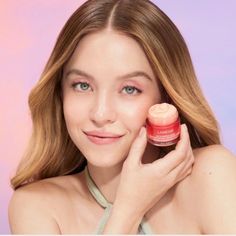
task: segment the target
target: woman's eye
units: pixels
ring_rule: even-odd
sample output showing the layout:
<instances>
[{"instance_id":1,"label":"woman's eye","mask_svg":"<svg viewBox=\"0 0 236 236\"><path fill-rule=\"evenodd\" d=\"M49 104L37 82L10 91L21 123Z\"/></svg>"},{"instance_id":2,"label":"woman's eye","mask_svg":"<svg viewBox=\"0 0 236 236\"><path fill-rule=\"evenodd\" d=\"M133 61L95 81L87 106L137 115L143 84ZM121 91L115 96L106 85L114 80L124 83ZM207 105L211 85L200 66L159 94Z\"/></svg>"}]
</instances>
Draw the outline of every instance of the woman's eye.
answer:
<instances>
[{"instance_id":1,"label":"woman's eye","mask_svg":"<svg viewBox=\"0 0 236 236\"><path fill-rule=\"evenodd\" d=\"M77 82L79 83L75 83L71 86L76 90L81 91L86 91L91 90L90 85L88 83L84 82Z\"/></svg>"},{"instance_id":2,"label":"woman's eye","mask_svg":"<svg viewBox=\"0 0 236 236\"><path fill-rule=\"evenodd\" d=\"M123 88L123 92L124 90L126 94L130 95L134 95L138 93L142 93L140 92L142 91L133 86L126 86Z\"/></svg>"}]
</instances>

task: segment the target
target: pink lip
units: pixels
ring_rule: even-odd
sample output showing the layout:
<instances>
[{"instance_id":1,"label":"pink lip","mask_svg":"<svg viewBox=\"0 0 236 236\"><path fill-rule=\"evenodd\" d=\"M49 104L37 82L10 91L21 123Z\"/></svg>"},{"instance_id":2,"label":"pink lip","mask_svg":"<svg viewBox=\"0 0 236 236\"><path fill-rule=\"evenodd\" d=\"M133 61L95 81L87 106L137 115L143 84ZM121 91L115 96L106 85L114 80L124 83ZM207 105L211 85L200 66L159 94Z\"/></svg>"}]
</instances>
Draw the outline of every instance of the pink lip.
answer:
<instances>
[{"instance_id":1,"label":"pink lip","mask_svg":"<svg viewBox=\"0 0 236 236\"><path fill-rule=\"evenodd\" d=\"M96 131L92 131L90 132L84 132L90 141L93 143L101 145L104 144L111 144L119 140L123 135L116 134L112 133L102 132Z\"/></svg>"}]
</instances>

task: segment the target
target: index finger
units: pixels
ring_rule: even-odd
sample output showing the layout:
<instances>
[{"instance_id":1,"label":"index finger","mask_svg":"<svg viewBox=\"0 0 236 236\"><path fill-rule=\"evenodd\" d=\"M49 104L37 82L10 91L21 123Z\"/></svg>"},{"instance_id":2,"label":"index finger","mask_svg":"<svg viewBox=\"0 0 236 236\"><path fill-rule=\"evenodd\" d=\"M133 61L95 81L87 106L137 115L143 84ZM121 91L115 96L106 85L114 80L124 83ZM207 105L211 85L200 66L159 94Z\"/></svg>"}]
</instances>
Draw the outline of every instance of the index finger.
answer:
<instances>
[{"instance_id":1,"label":"index finger","mask_svg":"<svg viewBox=\"0 0 236 236\"><path fill-rule=\"evenodd\" d=\"M163 169L163 173L167 174L177 167L180 164L187 159L186 158L186 157L188 153L189 145L190 147L190 141L187 126L184 124L182 124L181 127L180 139L177 144L174 150L173 150L166 155L162 158L159 159L152 163L158 165L160 168L160 165Z\"/></svg>"}]
</instances>

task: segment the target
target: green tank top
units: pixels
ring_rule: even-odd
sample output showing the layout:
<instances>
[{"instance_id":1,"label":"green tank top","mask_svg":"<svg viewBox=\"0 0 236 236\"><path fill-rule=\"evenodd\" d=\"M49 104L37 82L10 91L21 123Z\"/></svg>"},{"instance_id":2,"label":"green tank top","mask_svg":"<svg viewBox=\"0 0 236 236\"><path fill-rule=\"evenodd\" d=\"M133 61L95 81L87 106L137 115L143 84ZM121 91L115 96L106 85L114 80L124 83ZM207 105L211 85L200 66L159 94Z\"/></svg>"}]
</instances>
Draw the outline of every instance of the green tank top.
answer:
<instances>
[{"instance_id":1,"label":"green tank top","mask_svg":"<svg viewBox=\"0 0 236 236\"><path fill-rule=\"evenodd\" d=\"M96 185L92 179L89 173L87 166L86 165L85 170L86 182L89 190L95 199L105 210L101 220L100 221L95 232L93 233L98 234L102 234L102 233L107 222L111 211L112 204L108 202L102 193L101 193ZM143 217L138 230L139 234L153 234L150 227L146 221L145 222L145 217Z\"/></svg>"}]
</instances>

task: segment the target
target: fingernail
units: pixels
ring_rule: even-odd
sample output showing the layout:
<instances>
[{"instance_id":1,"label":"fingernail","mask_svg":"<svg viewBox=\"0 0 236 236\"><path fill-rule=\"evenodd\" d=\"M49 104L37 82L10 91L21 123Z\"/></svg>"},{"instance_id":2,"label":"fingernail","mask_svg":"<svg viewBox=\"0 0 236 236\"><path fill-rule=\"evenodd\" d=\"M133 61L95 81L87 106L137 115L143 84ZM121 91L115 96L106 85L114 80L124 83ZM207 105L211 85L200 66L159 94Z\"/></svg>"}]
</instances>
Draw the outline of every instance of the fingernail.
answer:
<instances>
[{"instance_id":1,"label":"fingernail","mask_svg":"<svg viewBox=\"0 0 236 236\"><path fill-rule=\"evenodd\" d=\"M185 129L188 130L188 128L186 124L185 125Z\"/></svg>"},{"instance_id":2,"label":"fingernail","mask_svg":"<svg viewBox=\"0 0 236 236\"><path fill-rule=\"evenodd\" d=\"M145 128L143 127L141 127L139 134L140 137L144 135L145 131Z\"/></svg>"}]
</instances>

